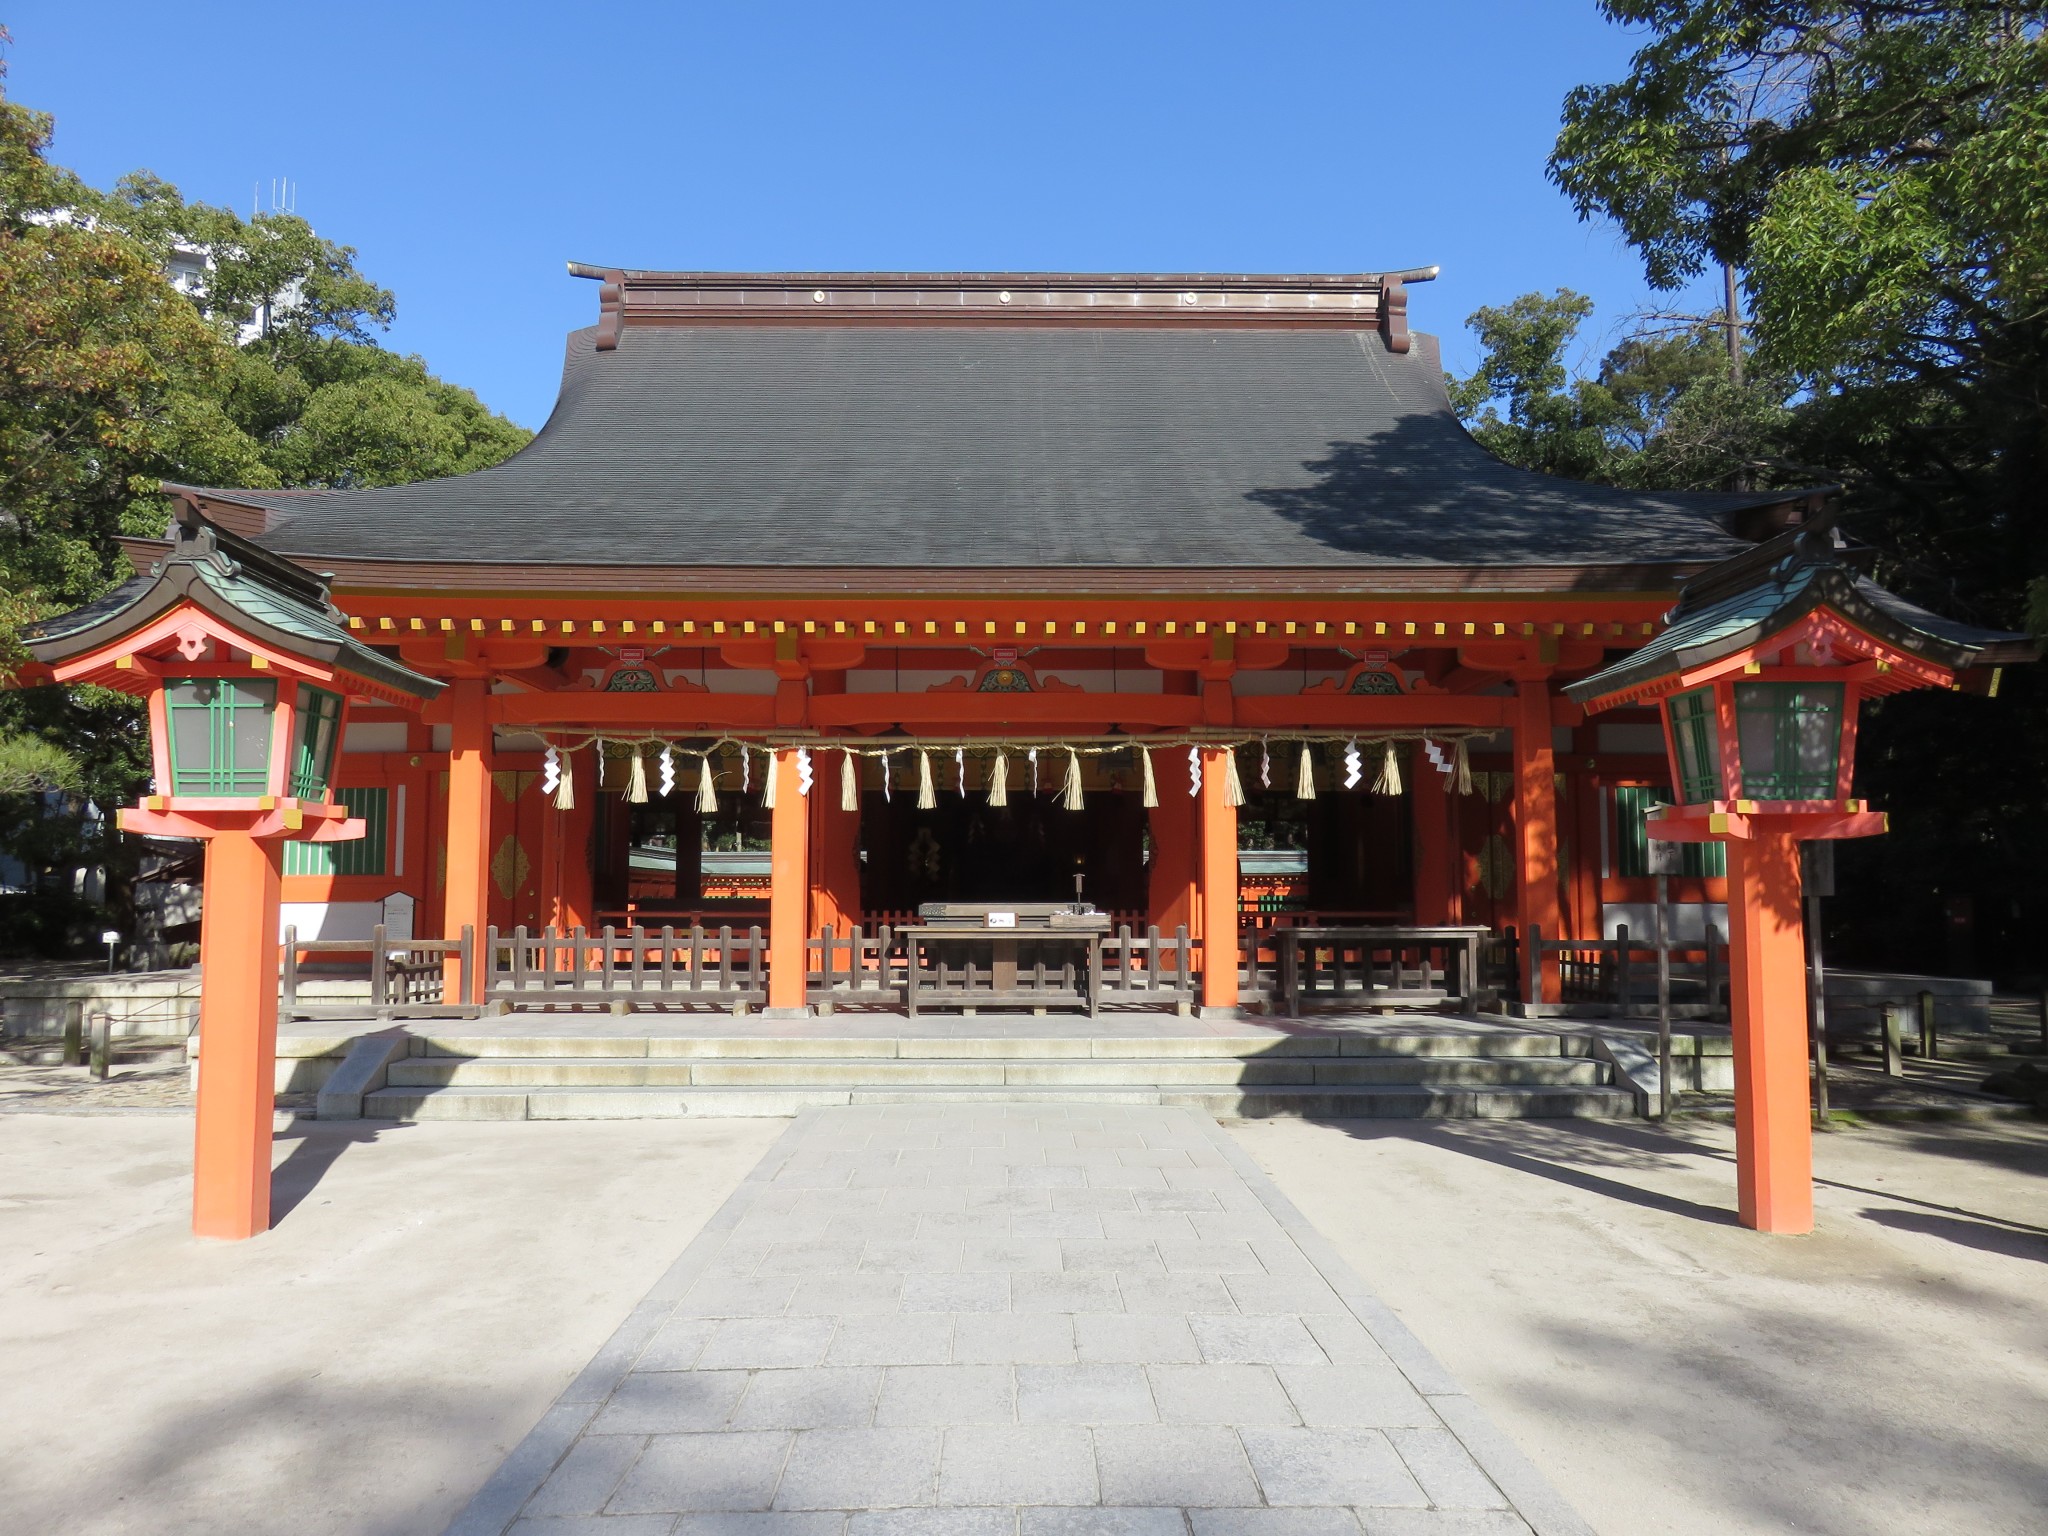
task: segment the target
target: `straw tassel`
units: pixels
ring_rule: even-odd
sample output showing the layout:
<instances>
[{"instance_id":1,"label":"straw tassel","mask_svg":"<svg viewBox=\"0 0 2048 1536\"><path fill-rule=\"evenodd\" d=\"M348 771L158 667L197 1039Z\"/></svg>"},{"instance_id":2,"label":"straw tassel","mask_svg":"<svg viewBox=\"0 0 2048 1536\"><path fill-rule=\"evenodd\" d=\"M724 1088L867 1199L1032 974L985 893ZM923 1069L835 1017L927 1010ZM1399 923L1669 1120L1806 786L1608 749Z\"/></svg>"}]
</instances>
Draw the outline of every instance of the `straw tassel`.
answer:
<instances>
[{"instance_id":1,"label":"straw tassel","mask_svg":"<svg viewBox=\"0 0 2048 1536\"><path fill-rule=\"evenodd\" d=\"M779 775L778 771L777 754L772 748L764 751L767 760L762 804L767 810L776 807ZM746 749L742 748L743 760L747 755Z\"/></svg>"},{"instance_id":2,"label":"straw tassel","mask_svg":"<svg viewBox=\"0 0 2048 1536\"><path fill-rule=\"evenodd\" d=\"M1462 796L1473 794L1473 780L1469 763L1468 738L1460 737L1455 741L1453 757L1453 779L1456 792Z\"/></svg>"},{"instance_id":3,"label":"straw tassel","mask_svg":"<svg viewBox=\"0 0 2048 1536\"><path fill-rule=\"evenodd\" d=\"M920 748L918 755L919 773L919 786L917 802L917 808L921 810L935 809L936 803L935 786L929 754Z\"/></svg>"},{"instance_id":4,"label":"straw tassel","mask_svg":"<svg viewBox=\"0 0 2048 1536\"><path fill-rule=\"evenodd\" d=\"M1007 787L1008 778L1007 755L999 748L991 767L988 804L993 807L1006 807L1008 802Z\"/></svg>"},{"instance_id":5,"label":"straw tassel","mask_svg":"<svg viewBox=\"0 0 2048 1536\"><path fill-rule=\"evenodd\" d=\"M700 760L696 801L696 809L703 814L715 813L718 808L714 779L715 775L711 756L707 753Z\"/></svg>"},{"instance_id":6,"label":"straw tassel","mask_svg":"<svg viewBox=\"0 0 2048 1536\"><path fill-rule=\"evenodd\" d=\"M1380 772L1373 786L1373 792L1380 795L1397 796L1403 793L1403 785L1395 743L1390 738L1384 745L1384 752Z\"/></svg>"},{"instance_id":7,"label":"straw tassel","mask_svg":"<svg viewBox=\"0 0 2048 1536\"><path fill-rule=\"evenodd\" d=\"M1299 749L1296 794L1298 799L1313 800L1316 796L1311 743L1302 742Z\"/></svg>"},{"instance_id":8,"label":"straw tassel","mask_svg":"<svg viewBox=\"0 0 2048 1536\"><path fill-rule=\"evenodd\" d=\"M1226 804L1232 807L1241 807L1247 799L1240 778L1235 748L1226 749L1224 758L1225 770L1224 796Z\"/></svg>"},{"instance_id":9,"label":"straw tassel","mask_svg":"<svg viewBox=\"0 0 2048 1536\"><path fill-rule=\"evenodd\" d=\"M851 749L844 749L842 753L842 765L840 777L840 809L845 812L853 812L859 809L857 772L854 755Z\"/></svg>"},{"instance_id":10,"label":"straw tassel","mask_svg":"<svg viewBox=\"0 0 2048 1536\"><path fill-rule=\"evenodd\" d=\"M630 803L643 804L648 801L648 785L643 755L637 746L633 749L630 762L626 798Z\"/></svg>"},{"instance_id":11,"label":"straw tassel","mask_svg":"<svg viewBox=\"0 0 2048 1536\"><path fill-rule=\"evenodd\" d=\"M1073 748L1068 748L1068 760L1064 790L1064 806L1071 811L1081 811L1084 807L1082 777L1078 754Z\"/></svg>"},{"instance_id":12,"label":"straw tassel","mask_svg":"<svg viewBox=\"0 0 2048 1536\"><path fill-rule=\"evenodd\" d=\"M556 788L553 802L556 809L562 811L569 811L575 809L575 803L572 758L565 753L560 764L559 782Z\"/></svg>"},{"instance_id":13,"label":"straw tassel","mask_svg":"<svg viewBox=\"0 0 2048 1536\"><path fill-rule=\"evenodd\" d=\"M1142 804L1144 808L1156 808L1159 803L1155 775L1150 748L1139 748L1142 770Z\"/></svg>"}]
</instances>

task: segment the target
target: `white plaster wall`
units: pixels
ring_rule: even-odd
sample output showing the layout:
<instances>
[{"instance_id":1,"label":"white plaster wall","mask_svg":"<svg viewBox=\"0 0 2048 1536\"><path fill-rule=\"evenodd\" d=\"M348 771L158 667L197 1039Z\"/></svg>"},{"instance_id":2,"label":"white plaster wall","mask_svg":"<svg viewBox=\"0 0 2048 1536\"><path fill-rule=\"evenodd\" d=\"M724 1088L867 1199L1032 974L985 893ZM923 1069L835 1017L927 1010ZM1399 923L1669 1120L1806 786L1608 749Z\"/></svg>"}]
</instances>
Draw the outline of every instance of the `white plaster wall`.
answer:
<instances>
[{"instance_id":1,"label":"white plaster wall","mask_svg":"<svg viewBox=\"0 0 2048 1536\"><path fill-rule=\"evenodd\" d=\"M1673 902L1669 907L1672 936L1677 941L1696 943L1703 939L1707 921L1714 923L1719 942L1725 943L1729 931L1726 903ZM1653 942L1656 922L1654 902L1603 904L1601 933L1604 938L1615 938L1619 925L1627 923L1632 941Z\"/></svg>"},{"instance_id":2,"label":"white plaster wall","mask_svg":"<svg viewBox=\"0 0 2048 1536\"><path fill-rule=\"evenodd\" d=\"M341 749L344 753L357 752L404 752L407 745L407 725L404 721L386 722L369 722L351 720L346 727Z\"/></svg>"}]
</instances>

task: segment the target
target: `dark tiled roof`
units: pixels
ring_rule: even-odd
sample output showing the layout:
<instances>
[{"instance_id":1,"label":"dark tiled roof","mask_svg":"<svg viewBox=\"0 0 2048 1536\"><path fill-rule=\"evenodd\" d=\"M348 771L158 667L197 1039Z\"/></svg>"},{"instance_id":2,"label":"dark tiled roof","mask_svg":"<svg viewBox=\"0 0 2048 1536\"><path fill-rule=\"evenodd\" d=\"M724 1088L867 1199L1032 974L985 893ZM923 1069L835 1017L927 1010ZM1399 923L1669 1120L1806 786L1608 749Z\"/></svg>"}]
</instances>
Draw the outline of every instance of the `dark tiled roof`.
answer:
<instances>
[{"instance_id":1,"label":"dark tiled roof","mask_svg":"<svg viewBox=\"0 0 2048 1536\"><path fill-rule=\"evenodd\" d=\"M234 491L221 498L273 510L264 545L294 557L615 565L1155 568L1591 565L1714 561L1746 546L1721 526L1728 514L1789 499L1785 494L1645 494L1583 484L1509 468L1477 446L1450 411L1433 338L1394 355L1374 332L1325 329L629 325L615 351L595 351L592 330L571 334L561 398L544 431L503 466L442 481L313 497Z\"/></svg>"}]
</instances>

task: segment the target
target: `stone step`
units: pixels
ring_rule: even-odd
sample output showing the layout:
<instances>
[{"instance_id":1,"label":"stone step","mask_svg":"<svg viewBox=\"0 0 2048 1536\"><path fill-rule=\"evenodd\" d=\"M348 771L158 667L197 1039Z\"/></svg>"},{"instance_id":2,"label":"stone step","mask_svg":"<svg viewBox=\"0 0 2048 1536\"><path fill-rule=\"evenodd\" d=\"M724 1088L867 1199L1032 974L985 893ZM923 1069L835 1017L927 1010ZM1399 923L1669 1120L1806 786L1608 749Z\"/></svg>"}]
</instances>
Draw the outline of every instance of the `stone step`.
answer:
<instances>
[{"instance_id":1,"label":"stone step","mask_svg":"<svg viewBox=\"0 0 2048 1536\"><path fill-rule=\"evenodd\" d=\"M1421 1085L1428 1084L1600 1086L1610 1070L1592 1059L1557 1057L1285 1057L1277 1059L1055 1060L738 1059L627 1060L482 1058L466 1060L443 1056L393 1060L386 1077L390 1087L514 1087L537 1089L592 1087L954 1087L1115 1088Z\"/></svg>"},{"instance_id":2,"label":"stone step","mask_svg":"<svg viewBox=\"0 0 2048 1536\"><path fill-rule=\"evenodd\" d=\"M364 1096L363 1113L369 1119L410 1120L639 1119L690 1117L785 1117L811 1106L856 1103L1140 1103L1190 1107L1222 1118L1305 1117L1332 1118L1631 1118L1635 1111L1631 1094L1602 1086L1406 1086L1190 1090L1162 1087L1048 1089L951 1087L803 1088L581 1088L522 1091L516 1089L386 1087Z\"/></svg>"},{"instance_id":3,"label":"stone step","mask_svg":"<svg viewBox=\"0 0 2048 1536\"><path fill-rule=\"evenodd\" d=\"M892 1036L886 1034L634 1035L586 1033L468 1033L416 1022L410 1025L417 1057L591 1059L743 1059L1056 1060L1268 1059L1280 1057L1398 1057L1523 1058L1586 1054L1582 1039L1550 1033L1442 1030L1393 1033L1326 1031L1297 1034L1272 1032L1225 1035L1118 1035Z\"/></svg>"}]
</instances>

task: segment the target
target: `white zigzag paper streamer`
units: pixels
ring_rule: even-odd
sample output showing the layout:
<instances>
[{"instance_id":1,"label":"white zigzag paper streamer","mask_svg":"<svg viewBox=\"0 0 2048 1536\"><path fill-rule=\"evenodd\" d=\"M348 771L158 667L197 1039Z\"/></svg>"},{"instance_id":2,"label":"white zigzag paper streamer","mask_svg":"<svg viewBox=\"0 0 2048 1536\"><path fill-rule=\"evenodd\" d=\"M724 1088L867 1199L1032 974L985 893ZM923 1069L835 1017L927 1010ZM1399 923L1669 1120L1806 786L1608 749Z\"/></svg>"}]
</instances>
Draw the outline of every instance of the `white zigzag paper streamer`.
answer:
<instances>
[{"instance_id":1,"label":"white zigzag paper streamer","mask_svg":"<svg viewBox=\"0 0 2048 1536\"><path fill-rule=\"evenodd\" d=\"M1423 742L1425 753L1433 767L1443 774L1448 775L1453 772L1453 765L1440 746L1432 740L1425 738Z\"/></svg>"},{"instance_id":2,"label":"white zigzag paper streamer","mask_svg":"<svg viewBox=\"0 0 2048 1536\"><path fill-rule=\"evenodd\" d=\"M544 751L541 784L543 794L552 795L558 786L561 778L561 758L559 750L555 745L549 744Z\"/></svg>"},{"instance_id":3,"label":"white zigzag paper streamer","mask_svg":"<svg viewBox=\"0 0 2048 1536\"><path fill-rule=\"evenodd\" d=\"M1202 785L1203 773L1199 749L1191 746L1189 750L1190 792L1191 797L1199 796Z\"/></svg>"},{"instance_id":4,"label":"white zigzag paper streamer","mask_svg":"<svg viewBox=\"0 0 2048 1536\"><path fill-rule=\"evenodd\" d=\"M1346 775L1344 782L1344 788L1355 788L1361 780L1362 772L1362 756L1354 737L1347 745L1344 755Z\"/></svg>"},{"instance_id":5,"label":"white zigzag paper streamer","mask_svg":"<svg viewBox=\"0 0 2048 1536\"><path fill-rule=\"evenodd\" d=\"M659 758L658 785L660 794L665 798L672 794L676 781L672 747L665 743Z\"/></svg>"},{"instance_id":6,"label":"white zigzag paper streamer","mask_svg":"<svg viewBox=\"0 0 2048 1536\"><path fill-rule=\"evenodd\" d=\"M810 751L804 747L799 747L796 756L799 794L807 797L811 789L813 781L813 770Z\"/></svg>"}]
</instances>

